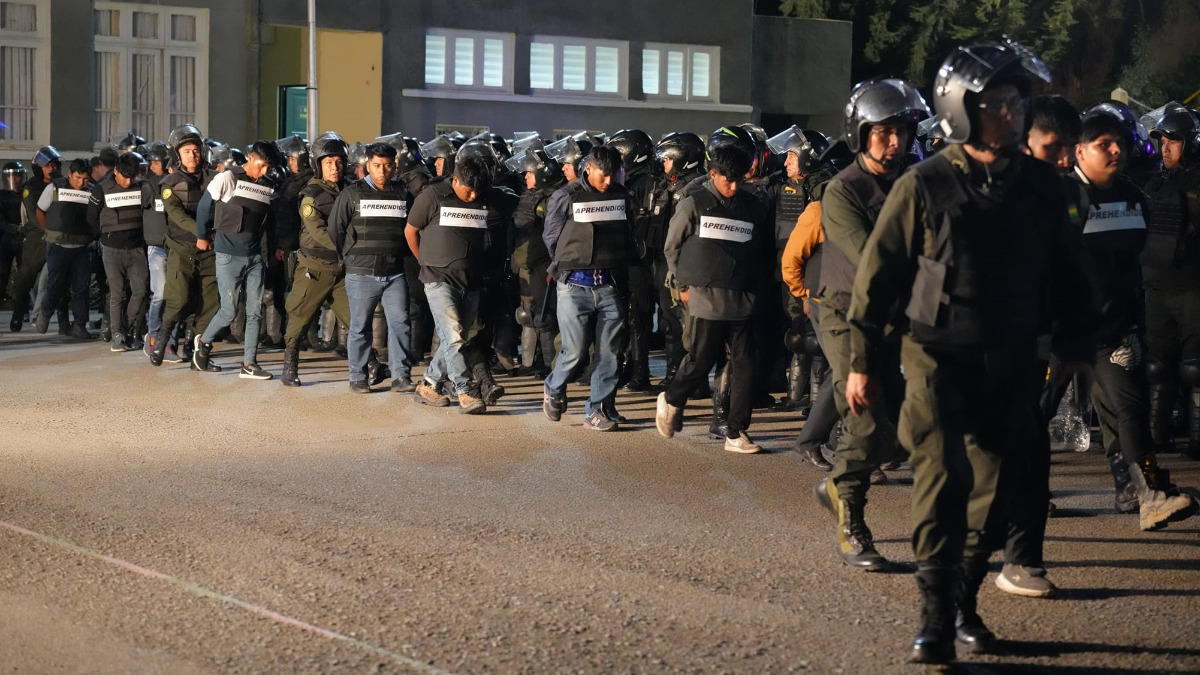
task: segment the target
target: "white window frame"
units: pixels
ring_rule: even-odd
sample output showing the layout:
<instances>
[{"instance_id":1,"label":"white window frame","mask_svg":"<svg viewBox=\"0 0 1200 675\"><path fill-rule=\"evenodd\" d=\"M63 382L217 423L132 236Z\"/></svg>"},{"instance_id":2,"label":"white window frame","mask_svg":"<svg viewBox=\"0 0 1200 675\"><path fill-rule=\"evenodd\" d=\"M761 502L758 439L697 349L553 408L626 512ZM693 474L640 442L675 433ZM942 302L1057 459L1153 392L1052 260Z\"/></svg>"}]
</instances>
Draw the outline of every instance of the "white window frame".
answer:
<instances>
[{"instance_id":1,"label":"white window frame","mask_svg":"<svg viewBox=\"0 0 1200 675\"><path fill-rule=\"evenodd\" d=\"M33 138L16 140L12 139L0 140L0 150L35 150L50 143L50 130L51 78L50 74L51 36L50 0L18 0L19 4L31 4L35 6L37 30L32 32L6 30L0 29L0 42L5 46L35 48L34 65L35 106Z\"/></svg>"},{"instance_id":2,"label":"white window frame","mask_svg":"<svg viewBox=\"0 0 1200 675\"><path fill-rule=\"evenodd\" d=\"M531 51L533 43L550 44L554 46L553 66L554 83L552 88L536 88L530 82L530 91L532 95L547 95L588 98L600 98L628 100L629 70L629 41L624 41L562 36L533 35L529 43ZM618 53L617 92L598 92L595 88L596 63L595 52L597 47L617 48ZM586 48L585 65L585 86L583 91L563 89L563 50L564 46L581 47Z\"/></svg>"},{"instance_id":3,"label":"white window frame","mask_svg":"<svg viewBox=\"0 0 1200 675\"><path fill-rule=\"evenodd\" d=\"M660 55L658 70L659 91L655 94L645 93L645 82L643 78L643 94L646 100L664 100L707 102L716 103L720 101L720 58L721 48L717 46L647 42L642 47L643 69L647 50L657 50ZM710 59L709 96L693 96L693 63L695 53L707 53ZM679 95L666 94L668 67L666 55L671 51L684 53L683 74L683 93Z\"/></svg>"},{"instance_id":4,"label":"white window frame","mask_svg":"<svg viewBox=\"0 0 1200 675\"><path fill-rule=\"evenodd\" d=\"M131 87L133 54L151 54L158 55L162 97L155 129L134 129L148 139L165 139L171 130L169 105L170 89L170 60L172 56L191 57L195 59L195 119L191 123L207 134L209 111L209 46L210 26L208 9L162 5L96 1L92 10L120 10L118 36L94 36L94 52L118 53L121 88L119 134L129 131L133 122L133 92ZM194 17L196 22L196 42L172 40L171 33L171 15L186 15ZM136 11L158 14L157 38L133 38L133 15ZM108 144L108 138L93 139L96 149Z\"/></svg>"},{"instance_id":5,"label":"white window frame","mask_svg":"<svg viewBox=\"0 0 1200 675\"><path fill-rule=\"evenodd\" d=\"M513 78L515 43L515 33L464 30L441 28L429 28L425 30L426 42L429 36L439 36L445 38L444 69L445 83L436 83L424 82L427 89L492 92L512 94L513 90ZM490 86L483 84L483 77L485 61L484 40L500 40L503 44L503 61L502 84L498 86ZM473 79L470 85L455 84L455 62L456 38L468 38L474 40L473 57Z\"/></svg>"}]
</instances>

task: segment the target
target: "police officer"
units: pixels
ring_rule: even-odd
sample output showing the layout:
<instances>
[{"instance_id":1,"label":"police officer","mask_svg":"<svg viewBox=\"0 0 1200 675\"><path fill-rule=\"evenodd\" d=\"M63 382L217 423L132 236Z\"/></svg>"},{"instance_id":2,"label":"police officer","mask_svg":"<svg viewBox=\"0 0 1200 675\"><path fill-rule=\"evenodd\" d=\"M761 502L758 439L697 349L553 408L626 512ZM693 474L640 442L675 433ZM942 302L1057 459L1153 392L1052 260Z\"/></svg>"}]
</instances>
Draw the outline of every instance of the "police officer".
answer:
<instances>
[{"instance_id":1,"label":"police officer","mask_svg":"<svg viewBox=\"0 0 1200 675\"><path fill-rule=\"evenodd\" d=\"M14 264L18 264L21 252L21 227L22 223L21 210L21 195L24 188L26 173L23 165L19 162L8 162L0 172L0 304L6 299L9 279Z\"/></svg>"},{"instance_id":2,"label":"police officer","mask_svg":"<svg viewBox=\"0 0 1200 675\"><path fill-rule=\"evenodd\" d=\"M988 652L995 640L977 613L976 593L987 571L989 553L1003 541L1003 528L993 507L999 485L1005 485L1001 456L1020 462L1022 448L1036 446L1045 431L1038 409L1037 342L1044 325L1051 325L1068 373L1091 359L1090 337L1095 320L1085 254L1077 230L1068 221L1066 202L1054 168L1019 151L1029 120L1030 72L1048 81L1047 66L1018 43L1006 38L958 48L943 63L934 85L935 103L949 147L906 172L892 188L859 259L849 313L851 349L845 395L851 414L863 414L879 395L879 379L892 369L885 334L900 308L908 322L901 349L906 389L899 420L899 436L911 454L914 473L913 546L918 568L915 576L923 604L910 661L943 664L955 658L955 638L973 652ZM823 277L828 273L831 247L826 248Z\"/></svg>"},{"instance_id":3,"label":"police officer","mask_svg":"<svg viewBox=\"0 0 1200 675\"><path fill-rule=\"evenodd\" d=\"M882 350L879 376L883 390L870 408L852 413L845 401L845 385L851 369L847 316L854 276L862 251L890 188L908 163L907 150L918 122L929 115L928 106L912 84L899 79L872 79L855 86L846 109L843 136L851 151L857 153L856 160L828 183L822 198L822 223L825 239L822 256L820 317L821 343L834 375L834 396L843 424L832 475L817 486L817 497L838 517L837 540L839 551L846 563L870 572L886 569L888 562L876 551L864 514L872 470L896 457L895 414L902 397L895 340Z\"/></svg>"},{"instance_id":4,"label":"police officer","mask_svg":"<svg viewBox=\"0 0 1200 675\"><path fill-rule=\"evenodd\" d=\"M639 255L638 263L627 267L629 285L628 344L625 350L622 380L625 390L633 392L644 392L650 390L649 369L650 340L658 295L654 286L652 265L656 256L655 251L662 250L666 231L662 205L656 203L658 177L655 171L654 141L643 131L638 129L625 129L616 132L604 142L621 154L624 173L624 184L630 195L633 205L634 241Z\"/></svg>"},{"instance_id":5,"label":"police officer","mask_svg":"<svg viewBox=\"0 0 1200 675\"><path fill-rule=\"evenodd\" d=\"M414 397L417 402L436 407L448 406L451 399L438 391L443 378L449 381L463 414L486 413L487 406L479 391L478 382L472 382L468 337L478 311L488 238L488 220L494 217L496 195L491 186L492 170L474 155L456 161L453 176L448 180L436 182L415 198L405 229L405 238L421 265L420 278L432 311L439 344L421 382L417 384Z\"/></svg>"},{"instance_id":6,"label":"police officer","mask_svg":"<svg viewBox=\"0 0 1200 675\"><path fill-rule=\"evenodd\" d=\"M614 147L596 146L588 154L584 178L566 185L555 192L548 203L543 238L551 257L549 270L557 282L557 317L562 340L562 348L552 371L545 381L543 411L550 421L560 421L567 407L566 386L591 344L594 348L594 367L584 426L595 431L613 431L619 422L611 405L618 385L620 351L628 301L621 289L625 268L639 260L632 238L632 204L627 190L618 181L622 167L621 155Z\"/></svg>"},{"instance_id":7,"label":"police officer","mask_svg":"<svg viewBox=\"0 0 1200 675\"><path fill-rule=\"evenodd\" d=\"M69 290L71 296L70 305L74 321L70 330L71 338L88 340L95 338L87 329L89 314L89 290L91 274L91 258L89 249L96 239L88 222L88 207L91 197L90 171L86 160L77 159L70 162L67 177L58 177L40 191L34 218L45 228L45 253L47 272L47 289L40 300L41 308L36 323L38 333L45 333L48 329L50 318Z\"/></svg>"},{"instance_id":8,"label":"police officer","mask_svg":"<svg viewBox=\"0 0 1200 675\"><path fill-rule=\"evenodd\" d=\"M276 348L284 347L285 300L293 281L301 228L299 212L300 192L314 177L309 144L297 134L275 141L287 163L286 175L278 187L273 207L275 211L277 253L266 261L266 282L264 292L264 318L266 326L264 343Z\"/></svg>"},{"instance_id":9,"label":"police officer","mask_svg":"<svg viewBox=\"0 0 1200 675\"><path fill-rule=\"evenodd\" d=\"M1142 266L1139 258L1147 241L1146 198L1130 179L1119 173L1124 146L1124 131L1117 120L1102 115L1084 119L1079 145L1075 148L1076 166L1072 179L1077 186L1071 212L1077 215L1096 276L1101 313L1094 367L1094 398L1109 454L1121 454L1138 498L1141 530L1153 530L1190 516L1197 509L1192 497L1173 491L1158 468L1150 432L1148 396L1144 357L1144 322L1148 314L1142 298Z\"/></svg>"},{"instance_id":10,"label":"police officer","mask_svg":"<svg viewBox=\"0 0 1200 675\"><path fill-rule=\"evenodd\" d=\"M595 138L585 132L581 132L573 136L566 137L545 146L546 154L556 160L562 167L564 177L568 184L577 181L583 174L583 166L592 148L600 144Z\"/></svg>"},{"instance_id":11,"label":"police officer","mask_svg":"<svg viewBox=\"0 0 1200 675\"><path fill-rule=\"evenodd\" d=\"M218 313L194 342L193 364L200 372L208 369L212 344L218 331L230 325L236 318L238 297L244 290L246 318L243 352L239 377L243 379L266 380L274 377L257 364L265 269L264 259L273 257L275 252L274 219L270 204L276 190L267 172L283 163L282 155L272 141L259 140L251 147L246 165L226 170L210 182L197 208L197 249L206 250L211 246L217 255L216 274L221 301ZM212 244L208 240L210 230L214 234Z\"/></svg>"},{"instance_id":12,"label":"police officer","mask_svg":"<svg viewBox=\"0 0 1200 675\"><path fill-rule=\"evenodd\" d=\"M149 285L149 269L145 253L143 192L140 177L146 163L140 154L130 151L118 156L113 173L93 188L87 215L93 233L100 241L102 258L109 289L108 294L112 352L130 351L139 347L136 343ZM125 303L127 282L129 289L129 299Z\"/></svg>"},{"instance_id":13,"label":"police officer","mask_svg":"<svg viewBox=\"0 0 1200 675\"><path fill-rule=\"evenodd\" d=\"M656 156L662 167L662 176L656 188L655 207L661 210L662 221L668 223L683 196L683 190L690 182L703 175L703 164L705 160L705 143L699 136L690 132L673 132L664 136L655 147ZM686 352L683 343L683 332L684 311L674 286L667 282L669 274L664 252L660 246L653 250L654 285L658 295L659 315L663 330L666 371L658 386L659 391L665 390L673 379ZM709 385L705 380L702 388L706 393Z\"/></svg>"},{"instance_id":14,"label":"police officer","mask_svg":"<svg viewBox=\"0 0 1200 675\"><path fill-rule=\"evenodd\" d=\"M542 238L549 198L564 182L561 165L542 150L527 149L524 153L515 156L507 162L512 171L523 173L526 181L526 190L521 196L514 217L514 234L511 258L512 270L518 277L520 304L514 316L521 327L521 346L522 372L543 379L549 374L555 357L555 309L551 284L548 280L549 253Z\"/></svg>"},{"instance_id":15,"label":"police officer","mask_svg":"<svg viewBox=\"0 0 1200 675\"><path fill-rule=\"evenodd\" d=\"M1145 185L1150 204L1149 230L1142 258L1146 309L1147 372L1151 383L1150 403L1152 430L1155 443L1160 448L1172 447L1170 419L1179 380L1190 390L1187 407L1189 428L1187 454L1193 459L1200 459L1200 280L1200 121L1194 112L1172 101L1156 117L1150 135L1158 141L1164 170Z\"/></svg>"},{"instance_id":16,"label":"police officer","mask_svg":"<svg viewBox=\"0 0 1200 675\"><path fill-rule=\"evenodd\" d=\"M762 449L745 434L751 419L755 347L750 323L762 277L769 275L771 237L763 221L761 203L739 186L752 165L750 157L732 144L716 148L708 164L709 181L703 190L684 200L673 215L665 244L665 255L682 300L689 308L694 324L691 347L670 386L657 397L656 428L667 439L682 427L682 412L689 393L701 379L706 379L717 357L728 353L727 376L731 384L725 451L755 454Z\"/></svg>"},{"instance_id":17,"label":"police officer","mask_svg":"<svg viewBox=\"0 0 1200 675\"><path fill-rule=\"evenodd\" d=\"M446 134L440 134L420 147L420 154L431 174L436 178L447 178L453 174L455 159L458 149Z\"/></svg>"},{"instance_id":18,"label":"police officer","mask_svg":"<svg viewBox=\"0 0 1200 675\"><path fill-rule=\"evenodd\" d=\"M163 290L164 308L160 330L154 341L149 358L152 365L160 366L165 357L170 335L178 321L192 317L188 329L189 336L177 348L177 357L186 358L185 349L191 351L195 336L203 333L220 307L216 276L215 254L207 237L202 248L197 235L197 210L203 194L216 173L209 168L209 148L199 130L193 125L185 124L173 129L166 142L171 155L172 172L161 181L161 197L168 222L166 283ZM219 373L220 366L209 361L206 370Z\"/></svg>"},{"instance_id":19,"label":"police officer","mask_svg":"<svg viewBox=\"0 0 1200 675\"><path fill-rule=\"evenodd\" d=\"M406 195L392 180L395 168L396 148L385 143L373 143L364 147L367 177L350 184L337 196L328 220L328 235L340 255L346 270L345 287L350 316L347 347L349 361L349 387L357 393L370 393L369 364L373 333L373 323L377 306L383 304L387 322L392 392L412 393L411 370L415 360L409 352L408 292L409 286L403 259L411 254L404 236L408 209Z\"/></svg>"},{"instance_id":20,"label":"police officer","mask_svg":"<svg viewBox=\"0 0 1200 675\"><path fill-rule=\"evenodd\" d=\"M16 333L21 330L25 315L29 310L31 293L37 284L39 275L46 260L47 251L45 243L44 229L39 223L37 206L42 193L54 179L61 178L62 157L53 146L44 146L37 151L32 162L32 177L25 183L22 193L23 223L21 232L24 238L17 276L14 281L13 302L13 312L9 329ZM60 332L67 327L60 312Z\"/></svg>"},{"instance_id":21,"label":"police officer","mask_svg":"<svg viewBox=\"0 0 1200 675\"><path fill-rule=\"evenodd\" d=\"M793 126L766 141L767 146L774 155L784 158L784 170L773 176L768 188L773 206L777 262L775 276L782 289L782 323L773 325L775 337L802 336L809 331L801 302L783 282L782 271L783 252L798 219L810 202L817 198L815 194L833 175L820 159L829 147L828 139L818 131L801 129ZM792 357L788 370L788 384L786 396L776 407L781 410L795 410L811 399L809 392L814 355L808 353L803 346L803 339L780 340L791 346ZM785 331L779 331L780 324Z\"/></svg>"},{"instance_id":22,"label":"police officer","mask_svg":"<svg viewBox=\"0 0 1200 675\"><path fill-rule=\"evenodd\" d=\"M146 159L149 167L142 180L143 234L146 244L146 254L149 276L150 297L146 317L147 332L144 338L147 356L153 348L153 341L160 331L164 302L165 277L167 258L166 240L168 228L166 215L161 197L161 182L168 172L169 150L163 141L155 141L147 145Z\"/></svg>"}]
</instances>

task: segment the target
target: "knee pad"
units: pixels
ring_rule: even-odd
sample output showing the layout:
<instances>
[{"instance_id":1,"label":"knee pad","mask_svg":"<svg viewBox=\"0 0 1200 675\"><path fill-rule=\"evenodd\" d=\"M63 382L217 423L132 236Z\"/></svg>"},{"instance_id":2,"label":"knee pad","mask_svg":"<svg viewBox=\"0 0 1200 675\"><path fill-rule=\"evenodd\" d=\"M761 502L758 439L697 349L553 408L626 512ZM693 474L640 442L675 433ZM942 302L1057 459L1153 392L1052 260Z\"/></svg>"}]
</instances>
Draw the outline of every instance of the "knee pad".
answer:
<instances>
[{"instance_id":1,"label":"knee pad","mask_svg":"<svg viewBox=\"0 0 1200 675\"><path fill-rule=\"evenodd\" d=\"M1180 363L1179 370L1180 377L1185 384L1194 389L1200 388L1200 359L1185 359Z\"/></svg>"},{"instance_id":2,"label":"knee pad","mask_svg":"<svg viewBox=\"0 0 1200 675\"><path fill-rule=\"evenodd\" d=\"M522 302L514 311L514 319L520 326L527 327L532 327L534 324L533 318L527 306Z\"/></svg>"},{"instance_id":3,"label":"knee pad","mask_svg":"<svg viewBox=\"0 0 1200 675\"><path fill-rule=\"evenodd\" d=\"M1145 365L1147 379L1150 384L1169 384L1172 379L1172 374L1167 366L1159 360L1154 358L1148 358ZM1182 363L1180 368L1182 372Z\"/></svg>"},{"instance_id":4,"label":"knee pad","mask_svg":"<svg viewBox=\"0 0 1200 675\"><path fill-rule=\"evenodd\" d=\"M787 349L793 353L799 355L807 354L806 343L806 336L789 327L784 336L784 344Z\"/></svg>"},{"instance_id":5,"label":"knee pad","mask_svg":"<svg viewBox=\"0 0 1200 675\"><path fill-rule=\"evenodd\" d=\"M815 357L816 356L822 356L823 352L817 336L813 333L807 333L803 339L805 353Z\"/></svg>"}]
</instances>

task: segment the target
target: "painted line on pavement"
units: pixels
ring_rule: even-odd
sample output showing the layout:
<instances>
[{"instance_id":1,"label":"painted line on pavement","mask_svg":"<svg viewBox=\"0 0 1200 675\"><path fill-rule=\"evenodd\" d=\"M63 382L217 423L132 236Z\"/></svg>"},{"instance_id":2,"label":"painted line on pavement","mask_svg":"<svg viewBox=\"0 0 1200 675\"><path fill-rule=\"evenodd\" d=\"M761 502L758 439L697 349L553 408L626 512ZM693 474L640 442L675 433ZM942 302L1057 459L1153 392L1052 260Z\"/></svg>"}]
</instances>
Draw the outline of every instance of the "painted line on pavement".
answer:
<instances>
[{"instance_id":1,"label":"painted line on pavement","mask_svg":"<svg viewBox=\"0 0 1200 675\"><path fill-rule=\"evenodd\" d=\"M387 658L419 671L436 675L451 675L450 671L443 670L435 666L340 633L289 617L259 605L253 604L206 588L197 584L92 550L67 541L33 531L1 520L0 527L74 553L95 559L147 578L166 582L184 589L192 593L238 607L250 613L333 640L340 641Z\"/></svg>"}]
</instances>

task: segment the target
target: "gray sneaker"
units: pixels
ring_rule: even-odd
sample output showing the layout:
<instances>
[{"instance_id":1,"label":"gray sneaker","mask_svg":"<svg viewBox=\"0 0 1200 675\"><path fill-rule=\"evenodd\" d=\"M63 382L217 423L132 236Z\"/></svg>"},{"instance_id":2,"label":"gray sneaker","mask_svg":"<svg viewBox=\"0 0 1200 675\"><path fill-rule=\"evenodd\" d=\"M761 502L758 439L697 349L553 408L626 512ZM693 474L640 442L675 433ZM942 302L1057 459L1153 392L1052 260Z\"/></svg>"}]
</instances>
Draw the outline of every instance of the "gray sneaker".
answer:
<instances>
[{"instance_id":1,"label":"gray sneaker","mask_svg":"<svg viewBox=\"0 0 1200 675\"><path fill-rule=\"evenodd\" d=\"M996 586L1007 593L1028 597L1044 598L1049 597L1057 590L1056 586L1045 577L1046 571L1040 568L1030 568L1006 563L995 581Z\"/></svg>"}]
</instances>

